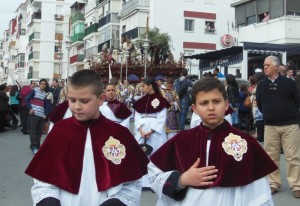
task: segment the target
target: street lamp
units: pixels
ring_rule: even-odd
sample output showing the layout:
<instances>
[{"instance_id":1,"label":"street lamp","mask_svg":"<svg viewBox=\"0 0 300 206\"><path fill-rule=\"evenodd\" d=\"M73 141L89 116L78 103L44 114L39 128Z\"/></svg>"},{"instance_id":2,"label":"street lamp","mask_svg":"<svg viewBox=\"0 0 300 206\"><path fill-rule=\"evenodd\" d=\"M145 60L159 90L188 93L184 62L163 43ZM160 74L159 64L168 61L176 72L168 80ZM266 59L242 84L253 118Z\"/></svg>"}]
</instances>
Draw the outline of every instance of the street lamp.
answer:
<instances>
[{"instance_id":1,"label":"street lamp","mask_svg":"<svg viewBox=\"0 0 300 206\"><path fill-rule=\"evenodd\" d=\"M68 58L67 73L67 81L69 77L69 73L70 61L70 50L72 47L72 41L68 40L65 41L66 45L66 48L68 52Z\"/></svg>"},{"instance_id":2,"label":"street lamp","mask_svg":"<svg viewBox=\"0 0 300 206\"><path fill-rule=\"evenodd\" d=\"M145 50L144 53L145 51L145 56L144 60L145 58L145 64L144 75L145 79L146 77L147 63L148 57L147 55L149 47L150 47L150 40L148 38L148 33L146 33L146 36L143 43L143 46Z\"/></svg>"},{"instance_id":3,"label":"street lamp","mask_svg":"<svg viewBox=\"0 0 300 206\"><path fill-rule=\"evenodd\" d=\"M57 52L57 56L59 60L59 70L60 80L62 77L62 67L61 69L62 65L63 53L60 48L59 48Z\"/></svg>"},{"instance_id":4,"label":"street lamp","mask_svg":"<svg viewBox=\"0 0 300 206\"><path fill-rule=\"evenodd\" d=\"M127 49L125 52L126 66L126 79L127 81L128 71L128 64L129 52Z\"/></svg>"}]
</instances>

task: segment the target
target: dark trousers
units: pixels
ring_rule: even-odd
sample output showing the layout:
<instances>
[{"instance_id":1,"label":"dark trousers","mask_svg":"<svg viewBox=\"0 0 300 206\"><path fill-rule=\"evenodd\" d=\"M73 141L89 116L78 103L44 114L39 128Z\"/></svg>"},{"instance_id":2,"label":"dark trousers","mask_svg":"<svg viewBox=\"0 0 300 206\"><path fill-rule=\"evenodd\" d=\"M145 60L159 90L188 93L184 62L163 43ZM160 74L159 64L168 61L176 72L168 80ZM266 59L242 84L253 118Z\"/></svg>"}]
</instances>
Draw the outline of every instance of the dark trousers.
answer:
<instances>
[{"instance_id":1,"label":"dark trousers","mask_svg":"<svg viewBox=\"0 0 300 206\"><path fill-rule=\"evenodd\" d=\"M40 145L41 138L44 126L44 119L42 117L35 115L29 115L30 123L29 136L30 134L30 147L31 149L35 147L35 148L39 149Z\"/></svg>"},{"instance_id":2,"label":"dark trousers","mask_svg":"<svg viewBox=\"0 0 300 206\"><path fill-rule=\"evenodd\" d=\"M241 131L243 128L247 131L250 131L250 111L240 111L239 109L238 113L238 117L239 127L238 127ZM242 126L245 125L245 127Z\"/></svg>"},{"instance_id":3,"label":"dark trousers","mask_svg":"<svg viewBox=\"0 0 300 206\"><path fill-rule=\"evenodd\" d=\"M29 131L29 112L26 106L25 106L21 108L21 116L20 114L21 119L22 129L23 133L27 133L25 132Z\"/></svg>"},{"instance_id":4,"label":"dark trousers","mask_svg":"<svg viewBox=\"0 0 300 206\"><path fill-rule=\"evenodd\" d=\"M4 130L4 128L6 124L6 117L7 111L0 111L0 131Z\"/></svg>"},{"instance_id":5,"label":"dark trousers","mask_svg":"<svg viewBox=\"0 0 300 206\"><path fill-rule=\"evenodd\" d=\"M260 142L264 142L264 122L263 120L259 120L255 122L257 131L257 140Z\"/></svg>"}]
</instances>

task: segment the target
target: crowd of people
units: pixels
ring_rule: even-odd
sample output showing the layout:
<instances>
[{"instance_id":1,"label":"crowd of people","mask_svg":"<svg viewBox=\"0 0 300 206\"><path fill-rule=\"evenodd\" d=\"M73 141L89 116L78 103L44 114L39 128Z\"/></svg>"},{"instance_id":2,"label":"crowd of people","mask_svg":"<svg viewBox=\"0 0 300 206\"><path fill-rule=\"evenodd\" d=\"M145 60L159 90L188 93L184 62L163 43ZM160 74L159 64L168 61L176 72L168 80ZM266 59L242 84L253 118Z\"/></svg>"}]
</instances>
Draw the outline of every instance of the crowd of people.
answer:
<instances>
[{"instance_id":1,"label":"crowd of people","mask_svg":"<svg viewBox=\"0 0 300 206\"><path fill-rule=\"evenodd\" d=\"M300 140L299 118L300 96L299 76L279 75L280 62L277 57L270 56L265 59L263 71L258 69L254 75L249 77L250 86L238 84L234 75L227 74L225 84L217 79L224 76L218 69L196 82L190 81L185 68L179 78L155 79L151 77L142 78L140 84L132 85L126 80L122 81L113 78L104 87L99 75L91 70L78 71L72 76L67 86L61 87L58 80L54 79L50 87L46 79L41 79L37 85L31 84L23 86L19 92L17 87L5 94L5 85L0 86L1 126L8 110L21 117L22 133L30 135L30 149L35 155L26 172L35 179L32 194L34 204L40 206L55 205L139 205L141 189L155 191L159 198L157 205L194 205L201 199L206 205L238 205L241 200L247 203L241 205L272 205L272 195L278 192L281 186L281 179L279 167L280 153L282 147L287 163L287 180L295 198L300 198ZM191 120L191 129L186 129L186 119L191 107L195 121ZM41 143L42 133L49 133L42 145ZM232 176L232 172L238 169L243 171L239 175ZM134 121L134 132L130 132L130 120ZM251 107L244 104L248 96L251 100ZM253 135L249 134L250 130L255 127L257 132ZM11 126L15 129L17 119ZM2 106L5 100L8 105ZM122 174L115 172L123 170Z\"/></svg>"}]
</instances>

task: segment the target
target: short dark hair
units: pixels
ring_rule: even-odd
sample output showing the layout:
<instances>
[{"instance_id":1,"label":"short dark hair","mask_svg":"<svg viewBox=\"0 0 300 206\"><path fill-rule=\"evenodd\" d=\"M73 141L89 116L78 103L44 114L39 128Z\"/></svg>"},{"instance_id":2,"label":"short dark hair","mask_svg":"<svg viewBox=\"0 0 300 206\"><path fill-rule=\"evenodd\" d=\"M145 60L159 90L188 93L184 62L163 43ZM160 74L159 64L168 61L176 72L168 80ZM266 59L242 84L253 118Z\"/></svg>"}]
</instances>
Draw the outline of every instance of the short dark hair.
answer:
<instances>
[{"instance_id":1,"label":"short dark hair","mask_svg":"<svg viewBox=\"0 0 300 206\"><path fill-rule=\"evenodd\" d=\"M71 77L69 82L69 86L80 87L86 87L91 86L93 90L92 92L97 96L100 96L103 92L103 85L100 74L95 71L87 69L83 69L74 73Z\"/></svg>"},{"instance_id":2,"label":"short dark hair","mask_svg":"<svg viewBox=\"0 0 300 206\"><path fill-rule=\"evenodd\" d=\"M44 79L39 80L39 85L41 82L45 82L47 84L48 83L46 79L42 78Z\"/></svg>"},{"instance_id":3,"label":"short dark hair","mask_svg":"<svg viewBox=\"0 0 300 206\"><path fill-rule=\"evenodd\" d=\"M227 98L227 93L225 87L225 86L219 79L215 78L207 77L208 78L203 78L195 83L192 88L191 94L192 96L192 100L195 105L196 101L196 97L198 93L203 92L208 92L213 90L216 89L221 92L221 93L225 101Z\"/></svg>"},{"instance_id":4,"label":"short dark hair","mask_svg":"<svg viewBox=\"0 0 300 206\"><path fill-rule=\"evenodd\" d=\"M106 87L108 86L112 86L116 87L117 86L113 83L110 82L108 83L104 86L104 89L108 88Z\"/></svg>"},{"instance_id":5,"label":"short dark hair","mask_svg":"<svg viewBox=\"0 0 300 206\"><path fill-rule=\"evenodd\" d=\"M54 82L58 83L58 79L54 78L53 81Z\"/></svg>"},{"instance_id":6,"label":"short dark hair","mask_svg":"<svg viewBox=\"0 0 300 206\"><path fill-rule=\"evenodd\" d=\"M184 68L181 73L182 76L187 76L188 74L188 70Z\"/></svg>"}]
</instances>

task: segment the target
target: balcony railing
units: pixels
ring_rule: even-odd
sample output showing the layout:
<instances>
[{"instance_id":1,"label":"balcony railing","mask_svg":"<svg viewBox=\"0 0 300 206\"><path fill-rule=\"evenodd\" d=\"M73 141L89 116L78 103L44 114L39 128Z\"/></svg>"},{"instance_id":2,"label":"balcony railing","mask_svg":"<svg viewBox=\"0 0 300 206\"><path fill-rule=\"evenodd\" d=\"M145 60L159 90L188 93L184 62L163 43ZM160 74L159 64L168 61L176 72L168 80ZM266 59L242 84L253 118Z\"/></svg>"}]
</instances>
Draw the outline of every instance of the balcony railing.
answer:
<instances>
[{"instance_id":1,"label":"balcony railing","mask_svg":"<svg viewBox=\"0 0 300 206\"><path fill-rule=\"evenodd\" d=\"M122 15L125 15L138 8L139 7L149 7L149 0L131 0L122 5Z\"/></svg>"},{"instance_id":2,"label":"balcony railing","mask_svg":"<svg viewBox=\"0 0 300 206\"><path fill-rule=\"evenodd\" d=\"M28 60L35 59L39 59L40 54L39 56L40 53L38 52L31 52L28 56Z\"/></svg>"},{"instance_id":3,"label":"balcony railing","mask_svg":"<svg viewBox=\"0 0 300 206\"><path fill-rule=\"evenodd\" d=\"M103 2L107 0L97 0L96 3L96 7Z\"/></svg>"},{"instance_id":4,"label":"balcony railing","mask_svg":"<svg viewBox=\"0 0 300 206\"><path fill-rule=\"evenodd\" d=\"M83 39L85 35L85 33L77 33L79 34L74 34L76 35L71 36L71 40L73 44L74 43L78 41L83 41Z\"/></svg>"},{"instance_id":5,"label":"balcony railing","mask_svg":"<svg viewBox=\"0 0 300 206\"><path fill-rule=\"evenodd\" d=\"M34 39L40 39L40 32L33 32L29 37L29 42L33 40Z\"/></svg>"},{"instance_id":6,"label":"balcony railing","mask_svg":"<svg viewBox=\"0 0 300 206\"><path fill-rule=\"evenodd\" d=\"M110 13L104 17L103 18L99 20L98 27L99 28L100 28L109 23L119 23L120 21L118 17L117 18L117 13Z\"/></svg>"},{"instance_id":7,"label":"balcony railing","mask_svg":"<svg viewBox=\"0 0 300 206\"><path fill-rule=\"evenodd\" d=\"M71 23L73 24L78 21L84 21L85 20L84 15L84 14L80 12L77 12L71 16Z\"/></svg>"},{"instance_id":8,"label":"balcony railing","mask_svg":"<svg viewBox=\"0 0 300 206\"><path fill-rule=\"evenodd\" d=\"M125 39L127 37L130 39L134 39L139 37L140 35L145 33L146 32L146 28L144 27L137 27L133 29L126 32L122 34L122 37Z\"/></svg>"},{"instance_id":9,"label":"balcony railing","mask_svg":"<svg viewBox=\"0 0 300 206\"><path fill-rule=\"evenodd\" d=\"M107 48L112 48L110 47L115 48L120 48L120 44L118 40L114 40L110 39L111 40L108 40L98 45L98 52L102 51L102 48L105 43L107 44Z\"/></svg>"},{"instance_id":10,"label":"balcony railing","mask_svg":"<svg viewBox=\"0 0 300 206\"><path fill-rule=\"evenodd\" d=\"M85 56L84 54L85 58L90 58L88 57L94 56L98 54L98 46L94 46L94 47L89 48L85 50Z\"/></svg>"},{"instance_id":11,"label":"balcony railing","mask_svg":"<svg viewBox=\"0 0 300 206\"><path fill-rule=\"evenodd\" d=\"M71 57L70 58L70 64L72 64L76 62L83 62L84 58L84 55L82 54L78 54L76 55L75 55Z\"/></svg>"},{"instance_id":12,"label":"balcony railing","mask_svg":"<svg viewBox=\"0 0 300 206\"><path fill-rule=\"evenodd\" d=\"M31 17L32 21L34 19L41 19L41 12L40 11L38 12L34 12Z\"/></svg>"},{"instance_id":13,"label":"balcony railing","mask_svg":"<svg viewBox=\"0 0 300 206\"><path fill-rule=\"evenodd\" d=\"M86 36L94 32L97 32L98 28L98 23L96 23L94 24L89 27L85 29L85 36Z\"/></svg>"}]
</instances>

